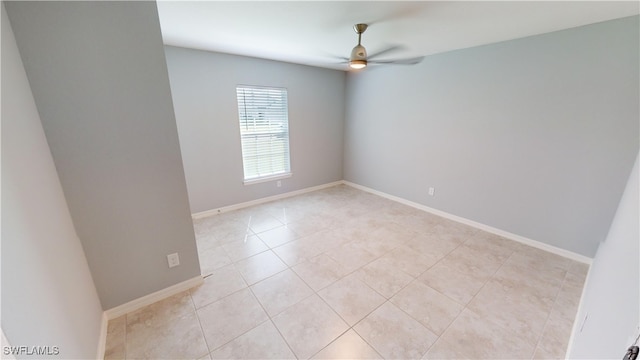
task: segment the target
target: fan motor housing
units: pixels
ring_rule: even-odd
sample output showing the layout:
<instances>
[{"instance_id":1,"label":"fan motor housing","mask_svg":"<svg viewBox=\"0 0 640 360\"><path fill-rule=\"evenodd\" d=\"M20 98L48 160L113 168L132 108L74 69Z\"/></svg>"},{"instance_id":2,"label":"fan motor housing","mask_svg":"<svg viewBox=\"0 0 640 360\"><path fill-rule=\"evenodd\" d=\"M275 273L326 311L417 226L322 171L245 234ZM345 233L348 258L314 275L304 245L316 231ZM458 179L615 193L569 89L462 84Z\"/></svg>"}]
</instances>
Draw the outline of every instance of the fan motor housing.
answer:
<instances>
[{"instance_id":1,"label":"fan motor housing","mask_svg":"<svg viewBox=\"0 0 640 360\"><path fill-rule=\"evenodd\" d=\"M361 45L356 45L353 49L351 53L350 59L353 60L357 60L355 59L361 60L365 60L367 57L367 53L365 48Z\"/></svg>"}]
</instances>

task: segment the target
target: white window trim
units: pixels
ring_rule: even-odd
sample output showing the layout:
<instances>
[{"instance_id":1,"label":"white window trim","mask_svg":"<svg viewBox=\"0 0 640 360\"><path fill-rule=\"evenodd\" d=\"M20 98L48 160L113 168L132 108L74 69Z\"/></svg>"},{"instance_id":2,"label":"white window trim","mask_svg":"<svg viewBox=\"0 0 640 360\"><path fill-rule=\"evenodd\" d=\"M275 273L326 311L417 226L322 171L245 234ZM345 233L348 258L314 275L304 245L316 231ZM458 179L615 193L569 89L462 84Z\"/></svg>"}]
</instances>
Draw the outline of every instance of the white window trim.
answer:
<instances>
[{"instance_id":1,"label":"white window trim","mask_svg":"<svg viewBox=\"0 0 640 360\"><path fill-rule=\"evenodd\" d=\"M257 178L253 179L245 180L243 182L244 185L250 185L267 182L279 180L292 177L292 172L287 172L289 173L285 173L271 176Z\"/></svg>"},{"instance_id":2,"label":"white window trim","mask_svg":"<svg viewBox=\"0 0 640 360\"><path fill-rule=\"evenodd\" d=\"M292 177L290 154L290 149L288 149L287 168L287 172L257 177L252 178L248 179L245 178L246 174L244 172L244 153L242 154L243 168L243 185L249 185L272 181ZM287 89L286 88L266 86L249 85L243 84L239 84L235 87L237 92L237 89L242 87L258 89L277 89L284 90L286 93ZM288 118L288 113L287 116L287 123L286 121L287 129L287 148L291 147L289 137L290 136ZM287 114L288 112L288 95L286 99L287 103ZM242 133L241 135L241 144L242 142Z\"/></svg>"}]
</instances>

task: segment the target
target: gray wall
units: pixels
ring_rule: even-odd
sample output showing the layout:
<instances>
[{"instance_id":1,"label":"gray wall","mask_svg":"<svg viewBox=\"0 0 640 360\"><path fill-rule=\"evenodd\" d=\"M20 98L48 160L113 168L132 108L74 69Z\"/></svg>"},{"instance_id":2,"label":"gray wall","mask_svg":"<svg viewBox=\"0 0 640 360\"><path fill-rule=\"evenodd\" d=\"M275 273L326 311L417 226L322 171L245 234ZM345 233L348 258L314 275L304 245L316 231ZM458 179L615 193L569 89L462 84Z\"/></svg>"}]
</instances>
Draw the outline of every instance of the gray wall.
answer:
<instances>
[{"instance_id":1,"label":"gray wall","mask_svg":"<svg viewBox=\"0 0 640 360\"><path fill-rule=\"evenodd\" d=\"M173 47L166 47L166 55L191 207L193 213L199 212L344 179L342 170L345 87L345 76L344 72L266 60ZM277 189L275 181L244 186L236 94L237 84L282 87L288 88L290 147L292 177L282 180L282 187Z\"/></svg>"},{"instance_id":2,"label":"gray wall","mask_svg":"<svg viewBox=\"0 0 640 360\"><path fill-rule=\"evenodd\" d=\"M638 260L640 232L639 225L640 214L639 207L639 155L618 208L606 240L600 246L593 261L585 288L580 310L576 318L576 324L570 349L569 359L614 359L621 358L640 332L640 268Z\"/></svg>"},{"instance_id":3,"label":"gray wall","mask_svg":"<svg viewBox=\"0 0 640 360\"><path fill-rule=\"evenodd\" d=\"M2 286L2 328L12 346L59 346L60 352L59 358L96 358L102 315L100 303L80 241L75 231L25 72L3 4L1 26L1 58L2 180L1 280Z\"/></svg>"},{"instance_id":4,"label":"gray wall","mask_svg":"<svg viewBox=\"0 0 640 360\"><path fill-rule=\"evenodd\" d=\"M606 234L638 150L639 88L639 22L637 16L537 36L430 56L417 66L372 68L348 76L344 172L347 180L510 232L591 257ZM435 197L427 196L428 186L435 186Z\"/></svg>"},{"instance_id":5,"label":"gray wall","mask_svg":"<svg viewBox=\"0 0 640 360\"><path fill-rule=\"evenodd\" d=\"M103 308L108 309L196 276L200 273L174 114L156 6L154 2L7 2L6 6L54 160L77 232L82 242ZM180 253L181 266L168 269L166 255L174 252Z\"/></svg>"}]
</instances>

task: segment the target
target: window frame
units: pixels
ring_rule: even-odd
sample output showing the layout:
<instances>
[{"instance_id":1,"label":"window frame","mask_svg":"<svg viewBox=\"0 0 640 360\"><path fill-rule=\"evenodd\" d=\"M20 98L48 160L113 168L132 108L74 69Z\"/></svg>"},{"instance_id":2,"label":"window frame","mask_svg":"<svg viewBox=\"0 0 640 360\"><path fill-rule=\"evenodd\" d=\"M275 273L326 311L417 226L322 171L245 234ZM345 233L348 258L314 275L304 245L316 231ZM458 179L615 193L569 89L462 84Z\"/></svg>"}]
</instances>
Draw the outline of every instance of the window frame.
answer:
<instances>
[{"instance_id":1,"label":"window frame","mask_svg":"<svg viewBox=\"0 0 640 360\"><path fill-rule=\"evenodd\" d=\"M248 185L279 180L291 177L293 175L291 167L290 131L288 114L289 112L288 89L284 87L266 86L239 84L236 87L236 99L238 115L238 127L240 139L241 154L243 174L243 184ZM284 105L280 101L279 106L284 106L284 114L283 119L278 119L286 125L286 131L282 132L274 131L263 133L260 135L277 136L282 134L286 135L285 149L282 153L286 158L283 157L284 163L284 172L273 172L262 175L259 174L253 177L247 178L245 146L246 146L245 140L248 134L243 134L243 127L248 124L247 116L250 112L246 112L247 104L246 99L241 99L241 90L262 91L271 90L280 92L279 96L283 97ZM254 126L258 125L254 121Z\"/></svg>"}]
</instances>

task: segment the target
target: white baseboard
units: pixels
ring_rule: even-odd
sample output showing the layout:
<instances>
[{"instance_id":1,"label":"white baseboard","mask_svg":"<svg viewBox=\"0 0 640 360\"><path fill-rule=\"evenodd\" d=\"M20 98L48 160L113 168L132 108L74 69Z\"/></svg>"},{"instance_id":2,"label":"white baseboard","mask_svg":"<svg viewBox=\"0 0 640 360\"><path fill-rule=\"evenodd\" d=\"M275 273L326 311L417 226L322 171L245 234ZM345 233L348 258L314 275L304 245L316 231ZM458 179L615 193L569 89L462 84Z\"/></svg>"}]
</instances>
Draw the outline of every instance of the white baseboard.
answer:
<instances>
[{"instance_id":1,"label":"white baseboard","mask_svg":"<svg viewBox=\"0 0 640 360\"><path fill-rule=\"evenodd\" d=\"M109 309L104 312L108 320L113 319L151 304L199 285L203 283L204 279L200 275L195 277L155 292L131 301L113 308Z\"/></svg>"},{"instance_id":2,"label":"white baseboard","mask_svg":"<svg viewBox=\"0 0 640 360\"><path fill-rule=\"evenodd\" d=\"M102 313L101 325L96 357L97 360L103 360L105 355L107 335L108 323L109 320L105 312Z\"/></svg>"},{"instance_id":3,"label":"white baseboard","mask_svg":"<svg viewBox=\"0 0 640 360\"><path fill-rule=\"evenodd\" d=\"M592 273L593 268L591 265L588 270L587 275L584 282L578 306L572 327L571 333L567 347L564 359L570 359L569 357L572 352L573 346L573 342L576 335L584 323L586 319L582 317L583 309L585 305L585 297Z\"/></svg>"},{"instance_id":4,"label":"white baseboard","mask_svg":"<svg viewBox=\"0 0 640 360\"><path fill-rule=\"evenodd\" d=\"M392 195L348 181L342 181L347 185L406 205L467 225L471 226L484 231L546 251L558 255L587 264L591 264L592 259L586 256L579 254L560 248L499 229L433 208Z\"/></svg>"},{"instance_id":5,"label":"white baseboard","mask_svg":"<svg viewBox=\"0 0 640 360\"><path fill-rule=\"evenodd\" d=\"M256 205L290 197L339 185L343 184L343 180L306 188L285 193L262 198L250 201L214 209L204 211L192 214L192 219L195 220L223 213Z\"/></svg>"}]
</instances>

